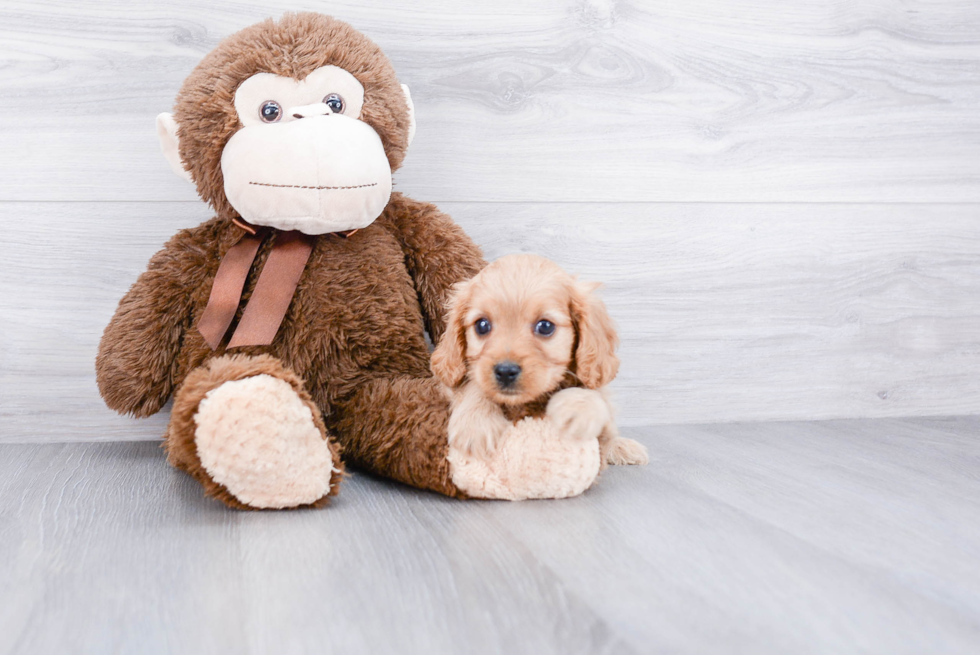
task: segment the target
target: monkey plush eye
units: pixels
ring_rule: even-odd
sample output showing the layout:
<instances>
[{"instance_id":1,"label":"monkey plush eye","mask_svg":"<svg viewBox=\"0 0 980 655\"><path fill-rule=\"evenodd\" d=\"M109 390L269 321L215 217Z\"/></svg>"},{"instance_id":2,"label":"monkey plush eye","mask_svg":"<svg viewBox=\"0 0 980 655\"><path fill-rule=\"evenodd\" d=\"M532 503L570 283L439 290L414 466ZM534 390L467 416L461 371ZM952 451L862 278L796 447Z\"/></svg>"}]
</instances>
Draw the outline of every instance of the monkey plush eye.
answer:
<instances>
[{"instance_id":1,"label":"monkey plush eye","mask_svg":"<svg viewBox=\"0 0 980 655\"><path fill-rule=\"evenodd\" d=\"M489 320L485 318L479 318L474 325L474 328L477 334L483 336L487 334L491 331L492 326Z\"/></svg>"},{"instance_id":2,"label":"monkey plush eye","mask_svg":"<svg viewBox=\"0 0 980 655\"><path fill-rule=\"evenodd\" d=\"M329 107L333 113L337 114L342 113L345 107L345 103L342 97L335 93L331 93L323 98L323 103Z\"/></svg>"},{"instance_id":3,"label":"monkey plush eye","mask_svg":"<svg viewBox=\"0 0 980 655\"><path fill-rule=\"evenodd\" d=\"M552 335L555 331L555 325L550 321L543 319L538 321L534 327L534 333L537 335L546 337Z\"/></svg>"},{"instance_id":4,"label":"monkey plush eye","mask_svg":"<svg viewBox=\"0 0 980 655\"><path fill-rule=\"evenodd\" d=\"M267 101L261 105L259 113L262 120L267 123L273 123L279 121L282 115L282 109L278 102L272 101Z\"/></svg>"}]
</instances>

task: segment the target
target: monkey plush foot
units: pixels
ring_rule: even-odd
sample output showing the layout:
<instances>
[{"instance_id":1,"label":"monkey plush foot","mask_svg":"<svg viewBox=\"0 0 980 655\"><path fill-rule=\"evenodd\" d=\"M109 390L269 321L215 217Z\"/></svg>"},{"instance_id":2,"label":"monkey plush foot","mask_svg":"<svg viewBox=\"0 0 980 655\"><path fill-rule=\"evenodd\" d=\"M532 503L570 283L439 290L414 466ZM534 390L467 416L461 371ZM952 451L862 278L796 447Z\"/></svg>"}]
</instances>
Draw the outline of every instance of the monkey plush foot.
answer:
<instances>
[{"instance_id":1,"label":"monkey plush foot","mask_svg":"<svg viewBox=\"0 0 980 655\"><path fill-rule=\"evenodd\" d=\"M225 356L214 360L190 374L176 397L166 444L171 463L188 472L202 483L207 493L234 507L260 509L273 508L278 509L322 504L328 496L336 494L341 475L339 447L328 439L319 412L304 390L298 377L272 357Z\"/></svg>"},{"instance_id":2,"label":"monkey plush foot","mask_svg":"<svg viewBox=\"0 0 980 655\"><path fill-rule=\"evenodd\" d=\"M201 463L215 481L224 486L243 503L255 508L284 508L313 503L329 493L333 464L330 450L320 431L314 423L311 411L287 383L267 374L224 383L210 392L202 401L194 418L196 425L195 439Z\"/></svg>"},{"instance_id":3,"label":"monkey plush foot","mask_svg":"<svg viewBox=\"0 0 980 655\"><path fill-rule=\"evenodd\" d=\"M463 451L450 444L449 459L454 484L471 497L510 500L565 498L581 494L593 484L600 471L600 450L597 435L587 439L571 438L549 419L529 417L508 428L501 437L491 453L481 455Z\"/></svg>"}]
</instances>

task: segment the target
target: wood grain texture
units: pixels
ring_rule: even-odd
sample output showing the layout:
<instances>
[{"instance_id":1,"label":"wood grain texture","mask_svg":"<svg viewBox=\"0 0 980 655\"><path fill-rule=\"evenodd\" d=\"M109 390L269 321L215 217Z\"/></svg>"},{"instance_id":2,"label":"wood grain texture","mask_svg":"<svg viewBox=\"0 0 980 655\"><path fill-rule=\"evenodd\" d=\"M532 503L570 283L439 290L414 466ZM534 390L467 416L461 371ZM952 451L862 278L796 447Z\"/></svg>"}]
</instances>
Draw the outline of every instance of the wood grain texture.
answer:
<instances>
[{"instance_id":1,"label":"wood grain texture","mask_svg":"<svg viewBox=\"0 0 980 655\"><path fill-rule=\"evenodd\" d=\"M3 445L0 456L0 653L240 653L246 652L405 653L817 653L975 653L980 647L980 447L978 418L947 418L679 426L629 430L652 450L649 467L609 469L596 487L577 499L516 503L451 500L360 475L351 478L334 504L324 510L277 513L232 511L202 498L195 482L166 465L162 451L152 444Z\"/></svg>"},{"instance_id":2,"label":"wood grain texture","mask_svg":"<svg viewBox=\"0 0 980 655\"><path fill-rule=\"evenodd\" d=\"M585 278L605 283L604 295L623 338L621 375L614 384L626 424L980 413L980 215L976 206L705 204L460 206L454 212L492 258L513 251L543 253ZM506 211L507 234L500 230L492 216Z\"/></svg>"},{"instance_id":3,"label":"wood grain texture","mask_svg":"<svg viewBox=\"0 0 980 655\"><path fill-rule=\"evenodd\" d=\"M411 194L440 201L633 201L980 202L980 5L973 0L843 2L739 0L647 3L605 0L484 1L432 0L423 3L365 0L323 3L300 0L290 7L327 11L354 24L385 48L415 98L420 131L398 182ZM18 1L0 6L0 101L16 119L0 123L0 200L191 200L193 191L169 173L156 145L153 116L169 108L181 83L197 61L223 37L276 11L267 2Z\"/></svg>"},{"instance_id":4,"label":"wood grain texture","mask_svg":"<svg viewBox=\"0 0 980 655\"><path fill-rule=\"evenodd\" d=\"M622 424L631 425L746 420L954 414L980 414L980 225L975 205L891 205L443 203L442 208L453 216L493 258L512 252L535 252L551 257L574 273L606 284L603 293L623 339L621 374L614 384ZM0 304L0 441L39 441L157 439L164 431L165 415L143 422L116 417L101 404L93 378L97 342L117 303L157 249L174 232L209 217L202 203L0 203L0 221L10 227L0 233Z\"/></svg>"}]
</instances>

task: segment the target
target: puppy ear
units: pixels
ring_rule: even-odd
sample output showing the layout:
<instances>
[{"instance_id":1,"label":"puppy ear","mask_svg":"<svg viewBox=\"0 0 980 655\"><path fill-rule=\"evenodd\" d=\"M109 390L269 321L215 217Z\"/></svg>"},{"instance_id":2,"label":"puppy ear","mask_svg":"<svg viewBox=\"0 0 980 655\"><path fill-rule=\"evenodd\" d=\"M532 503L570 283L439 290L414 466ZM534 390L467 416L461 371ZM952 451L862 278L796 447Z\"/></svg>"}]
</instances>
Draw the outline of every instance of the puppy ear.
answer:
<instances>
[{"instance_id":1,"label":"puppy ear","mask_svg":"<svg viewBox=\"0 0 980 655\"><path fill-rule=\"evenodd\" d=\"M574 354L573 371L584 385L591 389L597 389L611 382L618 372L619 360L615 353L619 341L615 328L603 302L595 292L601 284L575 281L571 288L570 310L576 329L577 343Z\"/></svg>"},{"instance_id":2,"label":"puppy ear","mask_svg":"<svg viewBox=\"0 0 980 655\"><path fill-rule=\"evenodd\" d=\"M469 307L471 282L465 281L456 284L448 304L448 312L445 329L431 357L431 369L435 377L450 388L455 388L461 384L466 374L466 327L463 322Z\"/></svg>"}]
</instances>

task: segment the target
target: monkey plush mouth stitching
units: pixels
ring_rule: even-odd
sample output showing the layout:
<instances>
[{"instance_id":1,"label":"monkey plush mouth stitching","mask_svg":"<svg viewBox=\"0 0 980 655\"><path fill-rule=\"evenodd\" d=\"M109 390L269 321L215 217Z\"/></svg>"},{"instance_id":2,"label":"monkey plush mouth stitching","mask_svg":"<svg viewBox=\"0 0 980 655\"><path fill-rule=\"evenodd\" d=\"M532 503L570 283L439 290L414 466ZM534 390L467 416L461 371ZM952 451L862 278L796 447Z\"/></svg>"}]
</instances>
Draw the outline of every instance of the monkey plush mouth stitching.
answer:
<instances>
[{"instance_id":1,"label":"monkey plush mouth stitching","mask_svg":"<svg viewBox=\"0 0 980 655\"><path fill-rule=\"evenodd\" d=\"M350 186L311 186L295 185L275 184L250 181L249 184L252 185L272 187L291 188L323 190L340 190L364 188L377 186L378 183L374 183Z\"/></svg>"}]
</instances>

